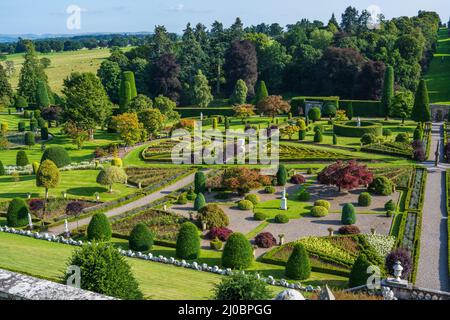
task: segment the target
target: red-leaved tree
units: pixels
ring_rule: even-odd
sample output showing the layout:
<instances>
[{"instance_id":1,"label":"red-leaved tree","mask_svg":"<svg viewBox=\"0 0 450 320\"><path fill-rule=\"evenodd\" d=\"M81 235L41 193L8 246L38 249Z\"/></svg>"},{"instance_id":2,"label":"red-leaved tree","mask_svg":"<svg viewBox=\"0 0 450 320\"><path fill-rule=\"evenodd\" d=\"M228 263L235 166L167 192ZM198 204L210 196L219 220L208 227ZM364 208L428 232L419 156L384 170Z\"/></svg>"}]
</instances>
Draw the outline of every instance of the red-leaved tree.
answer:
<instances>
[{"instance_id":1,"label":"red-leaved tree","mask_svg":"<svg viewBox=\"0 0 450 320\"><path fill-rule=\"evenodd\" d=\"M354 160L347 162L339 161L325 168L319 173L318 178L319 183L329 185L337 186L340 192L342 189L347 190L352 190L357 188L363 185L366 186L370 184L373 180L373 174L368 169L366 165L360 165Z\"/></svg>"}]
</instances>

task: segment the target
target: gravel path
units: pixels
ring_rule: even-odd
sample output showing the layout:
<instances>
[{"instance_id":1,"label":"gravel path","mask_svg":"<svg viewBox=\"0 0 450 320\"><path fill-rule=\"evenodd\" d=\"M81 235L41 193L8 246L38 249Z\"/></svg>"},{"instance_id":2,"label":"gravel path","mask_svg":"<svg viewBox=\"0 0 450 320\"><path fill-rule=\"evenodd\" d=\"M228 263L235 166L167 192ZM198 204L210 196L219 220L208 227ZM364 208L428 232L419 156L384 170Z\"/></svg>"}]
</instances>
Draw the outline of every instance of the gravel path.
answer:
<instances>
[{"instance_id":1,"label":"gravel path","mask_svg":"<svg viewBox=\"0 0 450 320\"><path fill-rule=\"evenodd\" d=\"M448 270L448 250L446 201L445 170L445 166L434 167L435 152L441 136L441 124L433 124L432 140L430 152L430 157L426 163L428 167L428 173L426 185L423 212L421 238L420 253L416 284L421 287L444 291L449 291ZM443 146L440 146L441 151Z\"/></svg>"},{"instance_id":2,"label":"gravel path","mask_svg":"<svg viewBox=\"0 0 450 320\"><path fill-rule=\"evenodd\" d=\"M166 187L159 191L157 191L137 200L116 208L114 208L104 214L108 217L116 216L131 210L138 208L155 201L166 196L171 193L185 186L190 184L194 181L195 173L194 173ZM58 235L63 233L65 229L64 224L49 229L47 233ZM78 221L78 226L81 227L89 224L91 217L87 217ZM69 223L69 230L77 229L77 222L75 221ZM209 173L206 170L205 174Z\"/></svg>"}]
</instances>

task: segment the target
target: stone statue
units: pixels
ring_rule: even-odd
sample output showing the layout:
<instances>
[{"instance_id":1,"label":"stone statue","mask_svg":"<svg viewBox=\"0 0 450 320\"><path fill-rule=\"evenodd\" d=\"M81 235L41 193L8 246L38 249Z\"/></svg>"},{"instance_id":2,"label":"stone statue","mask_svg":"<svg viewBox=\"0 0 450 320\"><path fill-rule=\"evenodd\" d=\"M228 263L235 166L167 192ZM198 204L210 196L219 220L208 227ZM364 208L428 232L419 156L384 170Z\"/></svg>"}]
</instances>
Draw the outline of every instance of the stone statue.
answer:
<instances>
[{"instance_id":1,"label":"stone statue","mask_svg":"<svg viewBox=\"0 0 450 320\"><path fill-rule=\"evenodd\" d=\"M304 296L298 291L293 289L289 289L279 293L274 299L275 300L305 300Z\"/></svg>"},{"instance_id":2,"label":"stone statue","mask_svg":"<svg viewBox=\"0 0 450 320\"><path fill-rule=\"evenodd\" d=\"M203 121L203 114L201 111L200 116L200 120Z\"/></svg>"},{"instance_id":3,"label":"stone statue","mask_svg":"<svg viewBox=\"0 0 450 320\"><path fill-rule=\"evenodd\" d=\"M359 116L357 119L357 127L361 127L361 120Z\"/></svg>"},{"instance_id":4,"label":"stone statue","mask_svg":"<svg viewBox=\"0 0 450 320\"><path fill-rule=\"evenodd\" d=\"M30 230L34 229L33 228L33 225L32 218L30 213L28 213L28 222Z\"/></svg>"},{"instance_id":5,"label":"stone statue","mask_svg":"<svg viewBox=\"0 0 450 320\"><path fill-rule=\"evenodd\" d=\"M286 211L287 209L287 199L284 194L281 200L280 210L282 210Z\"/></svg>"},{"instance_id":6,"label":"stone statue","mask_svg":"<svg viewBox=\"0 0 450 320\"><path fill-rule=\"evenodd\" d=\"M66 218L64 223L65 227L65 233L67 237L70 235L69 227L68 226L68 222Z\"/></svg>"},{"instance_id":7,"label":"stone statue","mask_svg":"<svg viewBox=\"0 0 450 320\"><path fill-rule=\"evenodd\" d=\"M383 299L386 300L398 300L395 296L393 291L388 287L382 287L382 291Z\"/></svg>"}]
</instances>

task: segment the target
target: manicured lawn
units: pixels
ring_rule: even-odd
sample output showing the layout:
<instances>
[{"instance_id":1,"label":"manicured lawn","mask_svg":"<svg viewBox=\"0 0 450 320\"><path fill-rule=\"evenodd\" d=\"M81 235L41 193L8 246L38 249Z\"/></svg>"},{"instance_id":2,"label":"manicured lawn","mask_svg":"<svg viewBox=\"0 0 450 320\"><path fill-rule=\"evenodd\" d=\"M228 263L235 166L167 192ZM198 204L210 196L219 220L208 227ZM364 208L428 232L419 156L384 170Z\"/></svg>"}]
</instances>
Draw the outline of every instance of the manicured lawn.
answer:
<instances>
[{"instance_id":1,"label":"manicured lawn","mask_svg":"<svg viewBox=\"0 0 450 320\"><path fill-rule=\"evenodd\" d=\"M7 123L8 125L8 131L17 131L18 129L18 124L20 121L24 121L28 126L29 122L29 119L25 119L20 116L22 115L16 114L12 114L10 115L6 113L1 113L0 116L0 124L3 123Z\"/></svg>"},{"instance_id":2,"label":"manicured lawn","mask_svg":"<svg viewBox=\"0 0 450 320\"><path fill-rule=\"evenodd\" d=\"M281 202L279 198L274 200L271 200L259 203L254 209L255 213L258 212L264 213L269 219L273 219L276 215L281 214L285 214L291 219L296 219L301 218L301 216L309 213L312 207L311 203L301 202L297 200L293 200L289 199L288 202L288 211L279 210Z\"/></svg>"},{"instance_id":3,"label":"manicured lawn","mask_svg":"<svg viewBox=\"0 0 450 320\"><path fill-rule=\"evenodd\" d=\"M115 184L113 188L113 193L108 193L107 187L100 185L96 183L96 178L99 170L75 170L73 171L65 171L61 172L61 181L58 187L50 190L50 196L55 196L59 197L63 191L66 191L69 197L78 198L87 198L93 200L95 192L100 192L100 201L107 201L126 196L137 191L134 188L119 184ZM0 177L0 199L11 199L17 197L25 198L30 191L33 197L44 197L44 189L36 187L35 176L30 174L29 176L21 176L19 182L15 182L8 176Z\"/></svg>"},{"instance_id":4,"label":"manicured lawn","mask_svg":"<svg viewBox=\"0 0 450 320\"><path fill-rule=\"evenodd\" d=\"M97 147L106 146L112 143L120 141L117 135L98 130L94 136L94 140L86 142L81 150L78 150L69 137L60 133L60 128L50 128L50 133L54 134L54 138L45 143L46 147L57 146L62 146L69 152L72 162L91 161L94 157L93 153ZM12 149L8 150L2 150L0 157L4 165L15 165L17 150ZM29 159L30 163L36 161L39 163L42 155L41 146L38 144L25 150ZM13 117L8 115L5 117Z\"/></svg>"},{"instance_id":5,"label":"manicured lawn","mask_svg":"<svg viewBox=\"0 0 450 320\"><path fill-rule=\"evenodd\" d=\"M131 265L145 297L149 299L165 299L169 300L182 299L207 299L211 297L211 291L215 283L219 282L222 277L214 274L190 270L162 264L127 258ZM66 262L75 247L4 233L0 233L0 268L3 268L55 281L59 279L65 270ZM323 285L323 279L331 286L336 287L346 286L346 278L318 273L312 273L311 278L304 284ZM255 263L253 270L266 274L271 274L277 277L282 277L284 267L259 263ZM205 262L211 265L218 264L220 253L203 249L201 258L197 260L200 264ZM162 254L167 257L174 256L174 249L156 246L152 252L156 255ZM272 287L273 294L279 292L283 289ZM113 240L125 247L126 243L122 240Z\"/></svg>"},{"instance_id":6,"label":"manicured lawn","mask_svg":"<svg viewBox=\"0 0 450 320\"><path fill-rule=\"evenodd\" d=\"M450 38L447 27L439 30L439 36L437 52L434 56L427 74L424 78L427 80L428 90L431 102L439 104L450 104L450 85L449 87L450 79Z\"/></svg>"}]
</instances>

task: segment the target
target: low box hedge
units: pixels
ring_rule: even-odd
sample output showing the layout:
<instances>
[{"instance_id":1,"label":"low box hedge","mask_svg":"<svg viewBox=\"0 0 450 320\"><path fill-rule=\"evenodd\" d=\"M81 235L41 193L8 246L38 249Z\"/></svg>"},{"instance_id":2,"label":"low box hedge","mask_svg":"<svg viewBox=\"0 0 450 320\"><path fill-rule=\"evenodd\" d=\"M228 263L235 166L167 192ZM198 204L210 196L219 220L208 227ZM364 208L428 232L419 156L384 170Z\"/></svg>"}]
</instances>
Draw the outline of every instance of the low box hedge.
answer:
<instances>
[{"instance_id":1,"label":"low box hedge","mask_svg":"<svg viewBox=\"0 0 450 320\"><path fill-rule=\"evenodd\" d=\"M334 135L335 134L339 136L350 137L361 137L365 134L372 134L378 136L382 135L383 128L381 124L375 122L365 121L361 121L361 125L359 128L357 125L357 121L348 121L341 123L335 123L333 126Z\"/></svg>"}]
</instances>

